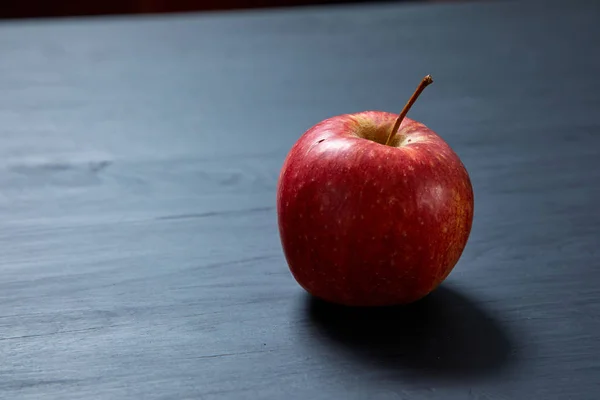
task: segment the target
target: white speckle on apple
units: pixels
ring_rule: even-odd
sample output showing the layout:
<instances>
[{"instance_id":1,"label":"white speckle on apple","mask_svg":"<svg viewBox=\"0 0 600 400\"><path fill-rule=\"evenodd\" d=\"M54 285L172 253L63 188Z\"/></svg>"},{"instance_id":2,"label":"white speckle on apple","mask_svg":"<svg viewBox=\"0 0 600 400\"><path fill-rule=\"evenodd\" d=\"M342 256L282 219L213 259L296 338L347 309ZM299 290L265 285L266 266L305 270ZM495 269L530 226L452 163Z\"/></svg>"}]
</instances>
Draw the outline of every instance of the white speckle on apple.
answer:
<instances>
[{"instance_id":1,"label":"white speckle on apple","mask_svg":"<svg viewBox=\"0 0 600 400\"><path fill-rule=\"evenodd\" d=\"M300 220L301 219L303 218L303 214L301 212L299 215Z\"/></svg>"},{"instance_id":2,"label":"white speckle on apple","mask_svg":"<svg viewBox=\"0 0 600 400\"><path fill-rule=\"evenodd\" d=\"M372 237L373 242L376 238L375 236L372 236Z\"/></svg>"},{"instance_id":3,"label":"white speckle on apple","mask_svg":"<svg viewBox=\"0 0 600 400\"><path fill-rule=\"evenodd\" d=\"M343 224L342 223L342 220L341 219L337 219L338 226L339 225Z\"/></svg>"},{"instance_id":4,"label":"white speckle on apple","mask_svg":"<svg viewBox=\"0 0 600 400\"><path fill-rule=\"evenodd\" d=\"M328 225L324 225L324 229L328 229Z\"/></svg>"},{"instance_id":5,"label":"white speckle on apple","mask_svg":"<svg viewBox=\"0 0 600 400\"><path fill-rule=\"evenodd\" d=\"M407 237L407 232L405 231L403 231L402 234L403 237Z\"/></svg>"},{"instance_id":6,"label":"white speckle on apple","mask_svg":"<svg viewBox=\"0 0 600 400\"><path fill-rule=\"evenodd\" d=\"M361 215L360 218L362 220L364 220L364 215Z\"/></svg>"},{"instance_id":7,"label":"white speckle on apple","mask_svg":"<svg viewBox=\"0 0 600 400\"><path fill-rule=\"evenodd\" d=\"M334 247L333 250L333 252L337 252L337 248Z\"/></svg>"}]
</instances>

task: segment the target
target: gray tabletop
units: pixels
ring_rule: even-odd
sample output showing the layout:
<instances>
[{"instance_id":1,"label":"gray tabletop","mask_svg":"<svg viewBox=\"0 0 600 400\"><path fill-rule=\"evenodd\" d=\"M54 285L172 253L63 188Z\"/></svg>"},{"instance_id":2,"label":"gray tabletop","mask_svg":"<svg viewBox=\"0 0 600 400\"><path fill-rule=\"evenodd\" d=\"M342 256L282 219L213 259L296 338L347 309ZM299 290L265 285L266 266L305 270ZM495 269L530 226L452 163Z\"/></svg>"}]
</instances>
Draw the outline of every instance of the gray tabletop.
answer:
<instances>
[{"instance_id":1,"label":"gray tabletop","mask_svg":"<svg viewBox=\"0 0 600 400\"><path fill-rule=\"evenodd\" d=\"M390 4L169 16L1 22L0 28L0 399L595 399L600 391L600 114L600 13L595 1L543 1L420 5ZM311 300L290 276L280 247L274 206L277 175L288 149L306 129L328 116L371 109L398 112L422 76L430 72L435 80L409 114L441 134L461 157L470 173L476 193L473 232L462 259L442 287L421 302L401 309L369 313L339 309Z\"/></svg>"}]
</instances>

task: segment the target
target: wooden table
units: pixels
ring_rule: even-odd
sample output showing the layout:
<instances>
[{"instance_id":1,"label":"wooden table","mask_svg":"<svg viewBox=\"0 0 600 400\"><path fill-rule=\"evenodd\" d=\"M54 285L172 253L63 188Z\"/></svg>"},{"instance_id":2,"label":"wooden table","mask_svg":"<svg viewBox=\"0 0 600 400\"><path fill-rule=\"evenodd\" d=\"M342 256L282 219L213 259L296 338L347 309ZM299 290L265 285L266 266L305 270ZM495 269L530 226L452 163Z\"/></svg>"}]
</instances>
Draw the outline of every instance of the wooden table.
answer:
<instances>
[{"instance_id":1,"label":"wooden table","mask_svg":"<svg viewBox=\"0 0 600 400\"><path fill-rule=\"evenodd\" d=\"M600 390L600 31L597 1L530 1L425 5L390 4L153 17L71 19L1 23L0 32L0 399L326 399L596 399ZM274 208L277 177L286 152L305 129L328 116L370 109L398 112L422 76L428 72L436 78L410 113L442 135L463 159L474 181L476 209L473 231L463 257L443 286L423 301L402 310L366 314L333 309L311 301L289 274L280 246Z\"/></svg>"}]
</instances>

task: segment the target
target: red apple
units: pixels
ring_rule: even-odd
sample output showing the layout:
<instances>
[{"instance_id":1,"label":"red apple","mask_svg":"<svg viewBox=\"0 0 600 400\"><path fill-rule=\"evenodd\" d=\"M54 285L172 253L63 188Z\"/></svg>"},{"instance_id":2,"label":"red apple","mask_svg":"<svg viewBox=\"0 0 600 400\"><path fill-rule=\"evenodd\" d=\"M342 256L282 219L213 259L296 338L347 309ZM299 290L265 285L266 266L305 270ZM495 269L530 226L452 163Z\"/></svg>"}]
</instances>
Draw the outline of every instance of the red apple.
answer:
<instances>
[{"instance_id":1,"label":"red apple","mask_svg":"<svg viewBox=\"0 0 600 400\"><path fill-rule=\"evenodd\" d=\"M425 86L432 82L428 75L421 83L400 115L378 111L369 111L332 117L323 121L306 131L292 147L282 167L277 188L277 211L281 244L292 275L307 292L326 301L351 306L382 306L406 304L418 300L432 291L447 277L458 261L466 245L471 230L474 206L473 190L468 173L459 157L441 137L421 123L404 117Z\"/></svg>"}]
</instances>

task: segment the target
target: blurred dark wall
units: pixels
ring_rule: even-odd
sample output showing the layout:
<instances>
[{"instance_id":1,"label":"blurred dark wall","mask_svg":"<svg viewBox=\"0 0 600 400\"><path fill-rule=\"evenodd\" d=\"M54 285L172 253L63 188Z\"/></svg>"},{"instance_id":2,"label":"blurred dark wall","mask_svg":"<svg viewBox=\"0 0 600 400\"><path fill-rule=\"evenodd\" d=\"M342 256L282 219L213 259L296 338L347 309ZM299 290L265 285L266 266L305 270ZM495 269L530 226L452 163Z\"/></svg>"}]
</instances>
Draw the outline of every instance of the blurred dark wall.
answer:
<instances>
[{"instance_id":1,"label":"blurred dark wall","mask_svg":"<svg viewBox=\"0 0 600 400\"><path fill-rule=\"evenodd\" d=\"M86 1L68 0L0 0L0 18L25 18L88 15L156 13L191 11L238 9L270 7L283 7L320 4L343 3L355 3L369 0L90 0Z\"/></svg>"}]
</instances>

